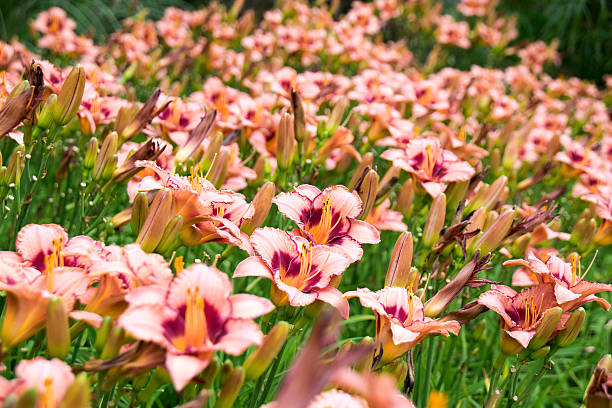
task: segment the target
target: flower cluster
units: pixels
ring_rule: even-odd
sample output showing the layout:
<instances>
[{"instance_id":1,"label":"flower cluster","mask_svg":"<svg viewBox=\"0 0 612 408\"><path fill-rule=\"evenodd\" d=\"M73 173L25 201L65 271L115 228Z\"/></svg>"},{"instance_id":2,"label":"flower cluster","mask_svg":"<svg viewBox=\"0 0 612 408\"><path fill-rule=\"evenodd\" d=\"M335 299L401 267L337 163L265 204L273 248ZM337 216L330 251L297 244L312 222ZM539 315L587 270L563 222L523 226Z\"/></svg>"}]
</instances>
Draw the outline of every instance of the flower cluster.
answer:
<instances>
[{"instance_id":1,"label":"flower cluster","mask_svg":"<svg viewBox=\"0 0 612 408\"><path fill-rule=\"evenodd\" d=\"M499 11L495 0L462 0L452 12L429 0L353 2L345 15L328 6L293 0L256 18L254 10L242 10L240 0L228 9L216 3L192 12L170 7L157 22L142 13L126 19L103 45L76 33L76 24L63 9L54 7L29 22L41 56L16 40L0 43L0 261L1 359L0 404L22 407L151 406L163 406L372 407L454 406L480 399L488 407L529 401L555 353L583 337L598 335L605 317L590 301L608 310L607 246L612 245L612 80L604 90L577 78L555 78L546 73L548 65L560 62L555 44L517 42L516 19ZM587 403L610 401L609 356L602 358L585 396ZM454 69L452 63L471 52L491 54L489 68ZM425 57L409 38L418 35L428 47ZM500 347L486 333L494 325ZM583 272L580 258L593 257Z\"/></svg>"}]
</instances>

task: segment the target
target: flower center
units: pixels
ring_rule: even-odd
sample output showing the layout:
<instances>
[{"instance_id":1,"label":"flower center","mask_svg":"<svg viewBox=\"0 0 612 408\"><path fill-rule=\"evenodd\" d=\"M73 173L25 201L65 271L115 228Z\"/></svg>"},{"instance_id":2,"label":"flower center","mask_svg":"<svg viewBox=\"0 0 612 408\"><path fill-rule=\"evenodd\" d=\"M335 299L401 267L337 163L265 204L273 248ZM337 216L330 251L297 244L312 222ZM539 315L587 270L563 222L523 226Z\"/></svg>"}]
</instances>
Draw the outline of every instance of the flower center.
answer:
<instances>
[{"instance_id":1,"label":"flower center","mask_svg":"<svg viewBox=\"0 0 612 408\"><path fill-rule=\"evenodd\" d=\"M335 223L332 224L334 212L329 198L328 198L322 203L321 216L318 224L310 228L314 241L319 244L327 244L329 237L329 235L334 228L340 223L341 217L339 216Z\"/></svg>"},{"instance_id":2,"label":"flower center","mask_svg":"<svg viewBox=\"0 0 612 408\"><path fill-rule=\"evenodd\" d=\"M185 317L185 345L187 346L198 347L202 345L208 336L208 331L205 313L205 306L204 301L200 295L200 290L198 285L192 292L191 288L187 288L187 297Z\"/></svg>"},{"instance_id":3,"label":"flower center","mask_svg":"<svg viewBox=\"0 0 612 408\"><path fill-rule=\"evenodd\" d=\"M188 176L188 180L190 184L191 188L199 194L201 193L204 187L205 178L200 168L192 166L190 168L190 175Z\"/></svg>"},{"instance_id":4,"label":"flower center","mask_svg":"<svg viewBox=\"0 0 612 408\"><path fill-rule=\"evenodd\" d=\"M52 253L45 255L45 268L44 272L47 277L47 290L52 293L54 286L54 269L58 267L64 267L64 259L61 253L64 247L63 238L60 237L59 239L54 238L52 241Z\"/></svg>"},{"instance_id":5,"label":"flower center","mask_svg":"<svg viewBox=\"0 0 612 408\"><path fill-rule=\"evenodd\" d=\"M433 150L431 145L427 145L425 148L424 160L423 164L423 168L427 175L430 177L432 176L433 172L436 162L436 157L434 157L434 155Z\"/></svg>"},{"instance_id":6,"label":"flower center","mask_svg":"<svg viewBox=\"0 0 612 408\"><path fill-rule=\"evenodd\" d=\"M414 294L411 286L407 288L406 289L408 297L408 314L406 318L403 323L404 326L410 325L412 322L414 315L415 310L414 303Z\"/></svg>"},{"instance_id":7,"label":"flower center","mask_svg":"<svg viewBox=\"0 0 612 408\"><path fill-rule=\"evenodd\" d=\"M534 300L534 296L524 298L525 310L525 323L524 327L527 328L532 326L538 319L542 311L542 306L544 295L543 293L539 303L540 304L536 304Z\"/></svg>"}]
</instances>

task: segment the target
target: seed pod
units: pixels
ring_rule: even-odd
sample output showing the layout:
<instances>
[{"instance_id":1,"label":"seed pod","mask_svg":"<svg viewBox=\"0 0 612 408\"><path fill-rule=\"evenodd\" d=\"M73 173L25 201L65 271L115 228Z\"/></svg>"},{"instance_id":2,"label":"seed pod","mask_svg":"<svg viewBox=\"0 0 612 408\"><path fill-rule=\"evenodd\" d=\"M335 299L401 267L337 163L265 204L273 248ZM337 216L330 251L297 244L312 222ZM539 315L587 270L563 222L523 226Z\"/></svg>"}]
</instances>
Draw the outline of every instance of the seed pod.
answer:
<instances>
[{"instance_id":1,"label":"seed pod","mask_svg":"<svg viewBox=\"0 0 612 408\"><path fill-rule=\"evenodd\" d=\"M71 71L64 82L57 98L57 102L54 106L53 115L53 119L58 125L62 126L68 123L76 114L79 108L83 96L86 79L84 70L82 66L78 65L71 70Z\"/></svg>"}]
</instances>

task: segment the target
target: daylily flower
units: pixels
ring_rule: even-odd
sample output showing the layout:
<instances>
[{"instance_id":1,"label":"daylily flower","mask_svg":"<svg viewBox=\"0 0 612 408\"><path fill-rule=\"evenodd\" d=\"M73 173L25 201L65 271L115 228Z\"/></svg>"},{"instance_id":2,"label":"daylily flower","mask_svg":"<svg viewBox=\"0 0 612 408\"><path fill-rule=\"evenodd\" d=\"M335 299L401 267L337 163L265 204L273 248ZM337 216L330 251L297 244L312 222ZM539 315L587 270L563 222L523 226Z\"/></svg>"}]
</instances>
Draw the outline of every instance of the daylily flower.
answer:
<instances>
[{"instance_id":1,"label":"daylily flower","mask_svg":"<svg viewBox=\"0 0 612 408\"><path fill-rule=\"evenodd\" d=\"M69 365L58 359L47 360L42 357L38 357L32 360L26 360L20 361L15 370L17 378L10 381L6 381L0 392L0 401L4 400L7 396L12 395L19 396L32 387L37 390L40 402L39 407L56 407L61 402L69 388L74 383L75 377Z\"/></svg>"},{"instance_id":2,"label":"daylily flower","mask_svg":"<svg viewBox=\"0 0 612 408\"><path fill-rule=\"evenodd\" d=\"M279 306L289 304L293 306L306 306L318 300L328 303L337 309L344 318L348 317L349 307L341 292L332 285L332 280L342 274L349 265L349 260L343 255L323 245L313 244L301 236L293 236L286 232L279 229L269 228L261 228L254 231L251 237L251 243L258 256L252 256L241 262L235 270L233 277L258 276L267 278L273 281L270 295L275 304Z\"/></svg>"},{"instance_id":3,"label":"daylily flower","mask_svg":"<svg viewBox=\"0 0 612 408\"><path fill-rule=\"evenodd\" d=\"M434 198L444 191L444 182L464 181L469 179L474 175L475 171L467 162L459 160L455 154L447 150L441 148L439 140L430 138L424 138L411 141L404 149L389 149L381 154L381 158L392 161L393 165L401 168L415 175L425 190Z\"/></svg>"},{"instance_id":4,"label":"daylily flower","mask_svg":"<svg viewBox=\"0 0 612 408\"><path fill-rule=\"evenodd\" d=\"M612 285L608 284L589 282L584 280L587 271L581 275L579 268L579 256L573 255L571 264L551 253L545 263L537 257L534 251L529 251L525 260L519 259L506 261L502 266L509 266L520 265L528 269L534 285L540 283L553 283L556 300L565 310L567 304L573 305L577 302L591 301L595 301L607 310L611 307L606 300L594 296L595 293L606 291L612 291Z\"/></svg>"},{"instance_id":5,"label":"daylily flower","mask_svg":"<svg viewBox=\"0 0 612 408\"><path fill-rule=\"evenodd\" d=\"M428 335L437 334L447 336L451 333L458 335L461 325L455 321L442 321L429 318L425 316L423 302L409 289L398 287L387 287L376 292L370 290L366 288L360 288L355 291L345 293L346 298L358 297L362 305L373 310L376 316L376 343L377 349L380 353L380 363L383 365L396 359L412 348Z\"/></svg>"},{"instance_id":6,"label":"daylily flower","mask_svg":"<svg viewBox=\"0 0 612 408\"><path fill-rule=\"evenodd\" d=\"M362 211L362 203L357 193L351 192L344 186L330 186L321 191L316 187L306 184L295 187L295 192L283 193L279 194L273 201L278 207L279 211L297 224L301 235L318 245L328 245L345 255L352 262L360 260L363 253L360 243L378 243L380 239L379 233L375 227L368 223L356 219Z\"/></svg>"},{"instance_id":7,"label":"daylily flower","mask_svg":"<svg viewBox=\"0 0 612 408\"><path fill-rule=\"evenodd\" d=\"M595 300L594 297L580 297L574 300L566 301L560 304L556 295L556 290L558 286L553 283L541 283L536 286L517 292L507 286L499 285L492 285L492 289L482 294L478 299L478 303L487 307L500 315L502 322L501 330L516 341L524 348L528 347L545 315L551 309L560 307L563 313L554 331L562 330L570 316L569 312L587 302Z\"/></svg>"},{"instance_id":8,"label":"daylily flower","mask_svg":"<svg viewBox=\"0 0 612 408\"><path fill-rule=\"evenodd\" d=\"M166 291L158 286L148 286L135 289L126 298L130 307L119 317L118 324L135 338L155 343L166 349L165 365L170 374L175 388L180 391L189 381L207 366L216 350L233 355L239 355L252 345L260 345L263 335L253 319L271 311L274 307L268 300L247 294L231 295L232 285L229 277L215 268L199 264L193 264L178 275Z\"/></svg>"}]
</instances>

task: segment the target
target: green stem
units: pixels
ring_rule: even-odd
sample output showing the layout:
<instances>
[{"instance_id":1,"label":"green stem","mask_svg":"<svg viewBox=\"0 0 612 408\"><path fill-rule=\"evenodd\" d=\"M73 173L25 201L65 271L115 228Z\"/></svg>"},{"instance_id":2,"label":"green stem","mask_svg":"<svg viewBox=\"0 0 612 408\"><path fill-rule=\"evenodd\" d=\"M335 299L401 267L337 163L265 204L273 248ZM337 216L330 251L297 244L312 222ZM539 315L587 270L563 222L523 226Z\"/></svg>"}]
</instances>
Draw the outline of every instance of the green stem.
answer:
<instances>
[{"instance_id":1,"label":"green stem","mask_svg":"<svg viewBox=\"0 0 612 408\"><path fill-rule=\"evenodd\" d=\"M423 389L418 399L422 402L420 406L427 406L429 395L431 381L430 381L432 374L433 369L434 349L437 343L436 338L432 338L434 339L430 339L430 344L427 349L426 364L426 368L424 373L422 372L420 373L424 380L423 383Z\"/></svg>"},{"instance_id":2,"label":"green stem","mask_svg":"<svg viewBox=\"0 0 612 408\"><path fill-rule=\"evenodd\" d=\"M501 352L497 357L493 365L493 371L491 375L491 380L488 392L486 401L484 405L485 407L489 407L499 398L495 395L495 391L499 382L501 375L503 366L507 356Z\"/></svg>"},{"instance_id":3,"label":"green stem","mask_svg":"<svg viewBox=\"0 0 612 408\"><path fill-rule=\"evenodd\" d=\"M264 389L259 400L259 405L262 405L266 400L267 396L271 389L275 377L276 371L277 371L285 349L286 342L281 349L269 373L265 384Z\"/></svg>"},{"instance_id":4,"label":"green stem","mask_svg":"<svg viewBox=\"0 0 612 408\"><path fill-rule=\"evenodd\" d=\"M521 366L521 363L519 362L515 370L512 374L512 376L510 380L510 392L506 406L508 408L512 406L513 402L517 402L514 399L514 395L518 381L519 374Z\"/></svg>"}]
</instances>

